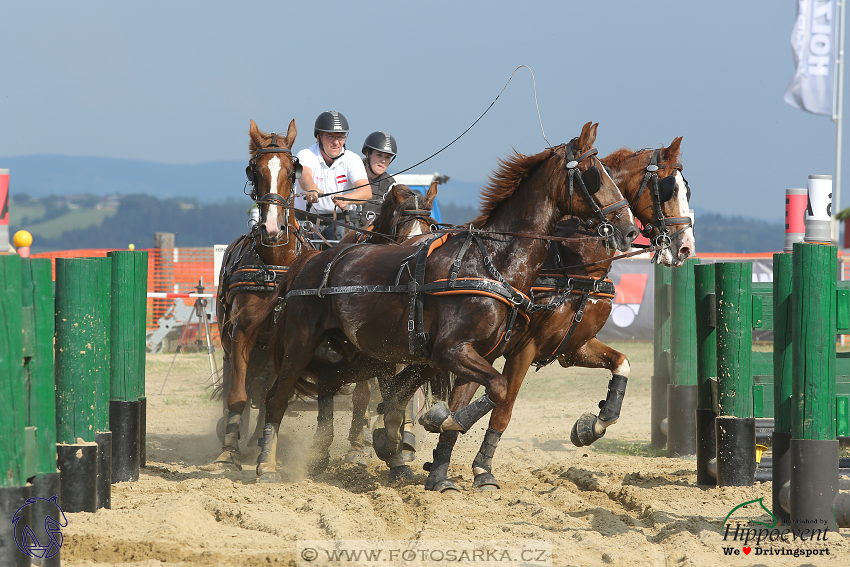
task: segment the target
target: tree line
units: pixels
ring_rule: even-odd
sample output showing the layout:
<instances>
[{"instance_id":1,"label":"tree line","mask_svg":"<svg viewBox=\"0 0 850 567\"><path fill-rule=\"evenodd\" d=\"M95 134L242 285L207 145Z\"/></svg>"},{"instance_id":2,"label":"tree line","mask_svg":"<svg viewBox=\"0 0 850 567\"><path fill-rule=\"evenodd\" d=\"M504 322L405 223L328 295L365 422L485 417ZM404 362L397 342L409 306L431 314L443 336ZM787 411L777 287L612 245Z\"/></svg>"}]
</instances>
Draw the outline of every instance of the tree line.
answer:
<instances>
[{"instance_id":1,"label":"tree line","mask_svg":"<svg viewBox=\"0 0 850 567\"><path fill-rule=\"evenodd\" d=\"M159 198L148 195L128 195L120 197L116 213L104 219L101 225L69 230L54 238L37 238L33 249L38 251L95 248L108 248L123 249L132 243L138 248L152 248L154 232L174 232L177 247L203 247L230 242L240 235L246 233L251 203L246 199L205 203L195 198ZM698 252L768 252L782 250L785 224L770 222L737 216L727 216L715 213L698 213L695 222L696 247ZM470 206L461 206L450 203L440 203L443 222L451 224L461 224L477 217L477 208ZM45 217L38 221L57 219L67 210L57 198L42 198L49 208Z\"/></svg>"}]
</instances>

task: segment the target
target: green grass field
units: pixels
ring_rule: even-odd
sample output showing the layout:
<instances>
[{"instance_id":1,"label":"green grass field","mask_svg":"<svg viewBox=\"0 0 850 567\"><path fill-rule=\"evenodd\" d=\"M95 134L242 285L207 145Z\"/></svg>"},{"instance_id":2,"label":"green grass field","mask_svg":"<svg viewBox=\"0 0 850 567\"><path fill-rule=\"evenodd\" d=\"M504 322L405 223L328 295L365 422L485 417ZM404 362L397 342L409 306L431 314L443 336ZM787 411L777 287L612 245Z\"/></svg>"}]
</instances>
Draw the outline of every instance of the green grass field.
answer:
<instances>
[{"instance_id":1,"label":"green grass field","mask_svg":"<svg viewBox=\"0 0 850 567\"><path fill-rule=\"evenodd\" d=\"M43 221L44 205L30 205L20 206L16 204L10 207L10 232L13 234L19 230L27 230L33 235L34 239L43 238L56 238L64 232L77 229L82 229L102 224L103 220L115 214L114 210L90 208L71 209L68 213L48 221ZM26 224L21 223L26 219Z\"/></svg>"}]
</instances>

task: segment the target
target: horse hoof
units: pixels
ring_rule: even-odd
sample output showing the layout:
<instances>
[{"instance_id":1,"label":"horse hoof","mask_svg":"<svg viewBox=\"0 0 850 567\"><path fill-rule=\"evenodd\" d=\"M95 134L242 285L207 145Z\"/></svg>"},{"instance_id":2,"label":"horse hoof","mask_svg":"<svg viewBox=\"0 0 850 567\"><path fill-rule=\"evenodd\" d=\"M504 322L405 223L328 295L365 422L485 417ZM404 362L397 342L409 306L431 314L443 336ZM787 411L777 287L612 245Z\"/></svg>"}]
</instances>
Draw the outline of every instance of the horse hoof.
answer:
<instances>
[{"instance_id":1,"label":"horse hoof","mask_svg":"<svg viewBox=\"0 0 850 567\"><path fill-rule=\"evenodd\" d=\"M327 454L321 456L315 457L308 462L308 472L312 475L316 475L325 471L328 467L330 459L329 455Z\"/></svg>"},{"instance_id":2,"label":"horse hoof","mask_svg":"<svg viewBox=\"0 0 850 567\"><path fill-rule=\"evenodd\" d=\"M572 443L577 447L582 447L589 446L597 440L604 436L604 432L600 435L596 434L594 426L597 420L596 416L589 413L584 413L575 423L571 431L570 438Z\"/></svg>"},{"instance_id":3,"label":"horse hoof","mask_svg":"<svg viewBox=\"0 0 850 567\"><path fill-rule=\"evenodd\" d=\"M258 483L282 483L282 476L277 472L273 471L263 473L258 476Z\"/></svg>"},{"instance_id":4,"label":"horse hoof","mask_svg":"<svg viewBox=\"0 0 850 567\"><path fill-rule=\"evenodd\" d=\"M459 493L461 492L459 488L450 480L446 478L439 481L433 484L429 487L428 483L426 482L425 490L434 491L438 492L442 494L454 492Z\"/></svg>"},{"instance_id":5,"label":"horse hoof","mask_svg":"<svg viewBox=\"0 0 850 567\"><path fill-rule=\"evenodd\" d=\"M389 482L392 484L403 480L412 479L414 475L410 467L406 465L402 465L400 466L394 467L389 470Z\"/></svg>"},{"instance_id":6,"label":"horse hoof","mask_svg":"<svg viewBox=\"0 0 850 567\"><path fill-rule=\"evenodd\" d=\"M484 472L475 476L473 484L473 489L482 492L494 490L499 490L501 486L492 474L488 472Z\"/></svg>"},{"instance_id":7,"label":"horse hoof","mask_svg":"<svg viewBox=\"0 0 850 567\"><path fill-rule=\"evenodd\" d=\"M239 455L237 452L225 450L219 456L212 464L200 466L199 469L207 472L220 473L228 471L241 471L242 467L239 459Z\"/></svg>"},{"instance_id":8,"label":"horse hoof","mask_svg":"<svg viewBox=\"0 0 850 567\"><path fill-rule=\"evenodd\" d=\"M363 466L367 466L366 454L365 449L355 449L351 448L345 456L344 459L345 462L351 463Z\"/></svg>"},{"instance_id":9,"label":"horse hoof","mask_svg":"<svg viewBox=\"0 0 850 567\"><path fill-rule=\"evenodd\" d=\"M373 442L372 446L375 453L378 458L386 462L394 455L398 453L398 444L391 441L388 436L386 428L378 428L373 432L372 441Z\"/></svg>"},{"instance_id":10,"label":"horse hoof","mask_svg":"<svg viewBox=\"0 0 850 567\"><path fill-rule=\"evenodd\" d=\"M425 414L420 417L419 422L427 431L435 433L440 433L442 430L441 426L446 419L452 415L448 405L445 401L440 401L432 406Z\"/></svg>"}]
</instances>

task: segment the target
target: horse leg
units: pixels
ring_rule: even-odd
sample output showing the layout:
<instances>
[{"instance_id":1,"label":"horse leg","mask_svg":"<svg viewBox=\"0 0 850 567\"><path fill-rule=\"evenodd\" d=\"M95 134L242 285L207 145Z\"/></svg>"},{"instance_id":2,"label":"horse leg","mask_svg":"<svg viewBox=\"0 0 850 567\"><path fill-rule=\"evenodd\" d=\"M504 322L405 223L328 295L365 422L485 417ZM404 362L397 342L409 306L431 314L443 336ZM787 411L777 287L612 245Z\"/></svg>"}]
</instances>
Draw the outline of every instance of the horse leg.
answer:
<instances>
[{"instance_id":1,"label":"horse leg","mask_svg":"<svg viewBox=\"0 0 850 567\"><path fill-rule=\"evenodd\" d=\"M537 351L536 345L532 342L523 349L507 358L504 366L503 373L507 381L507 395L505 401L494 408L490 418L489 426L485 433L480 449L473 461L472 466L474 476L473 489L480 491L499 489L500 485L492 473L492 460L500 439L510 422L512 414L512 410L521 386Z\"/></svg>"},{"instance_id":2,"label":"horse leg","mask_svg":"<svg viewBox=\"0 0 850 567\"><path fill-rule=\"evenodd\" d=\"M367 442L366 438L368 425L368 418L366 414L371 397L371 389L369 380L364 380L356 384L352 397L352 413L351 424L348 438L351 445L351 447L345 457L345 461L365 466L367 464L365 449Z\"/></svg>"},{"instance_id":3,"label":"horse leg","mask_svg":"<svg viewBox=\"0 0 850 567\"><path fill-rule=\"evenodd\" d=\"M309 329L295 329L295 325L285 327L284 345L297 345L297 348L285 348L277 378L267 394L265 402L266 414L262 437L260 443L261 450L257 460L257 468L258 482L281 482L281 477L277 470L276 456L280 423L288 406L290 393L310 362L320 340L315 338L318 333L311 333ZM292 339L289 335L296 335Z\"/></svg>"},{"instance_id":4,"label":"horse leg","mask_svg":"<svg viewBox=\"0 0 850 567\"><path fill-rule=\"evenodd\" d=\"M415 437L411 431L413 415L411 409L412 397L421 384L429 380L437 371L424 365L409 365L394 376L382 375L379 379L383 401L381 405L384 427L375 430L373 437L373 445L376 455L387 463L390 468L389 479L391 483L412 477L413 473L408 464L415 456Z\"/></svg>"},{"instance_id":5,"label":"horse leg","mask_svg":"<svg viewBox=\"0 0 850 567\"><path fill-rule=\"evenodd\" d=\"M243 420L242 414L245 408L245 403L247 396L244 385L244 366L237 363L242 357L235 353L233 355L225 356L223 362L223 384L230 384L230 391L223 397L224 403L223 416L219 423L223 422L222 451L212 465L205 466L203 470L211 470L215 472L222 472L226 470L242 470L239 455L239 442Z\"/></svg>"},{"instance_id":6,"label":"horse leg","mask_svg":"<svg viewBox=\"0 0 850 567\"><path fill-rule=\"evenodd\" d=\"M444 493L450 491L460 492L459 488L448 478L448 470L453 449L459 435L459 431L445 431L440 434L437 446L433 451L433 460L423 465L424 470L429 472L425 485L426 490ZM457 384L450 394L450 409L456 410L469 404L478 388L479 384L472 382Z\"/></svg>"},{"instance_id":7,"label":"horse leg","mask_svg":"<svg viewBox=\"0 0 850 567\"><path fill-rule=\"evenodd\" d=\"M435 348L433 358L436 365L450 371L467 380L483 384L486 389L485 394L466 406L452 413L446 402L439 402L420 418L419 422L427 431L438 432L454 430L464 433L476 422L498 405L506 400L507 392L507 381L493 366L482 357L468 344L459 344L446 348Z\"/></svg>"},{"instance_id":8,"label":"horse leg","mask_svg":"<svg viewBox=\"0 0 850 567\"><path fill-rule=\"evenodd\" d=\"M588 446L604 435L607 428L618 420L630 371L630 365L626 356L606 345L594 337L585 344L571 357L563 356L559 361L564 367L577 366L592 368L605 368L612 372L612 376L609 382L606 399L599 401L600 412L598 416L588 413L583 414L575 423L571 432L571 440L577 447Z\"/></svg>"},{"instance_id":9,"label":"horse leg","mask_svg":"<svg viewBox=\"0 0 850 567\"><path fill-rule=\"evenodd\" d=\"M334 395L338 389L338 385L326 379L320 380L318 385L317 407L317 426L312 445L311 456L308 462L308 472L312 475L318 474L327 468L330 458L329 450L333 440Z\"/></svg>"},{"instance_id":10,"label":"horse leg","mask_svg":"<svg viewBox=\"0 0 850 567\"><path fill-rule=\"evenodd\" d=\"M309 465L309 470L313 474L320 472L326 468L329 462L329 449L333 439L333 396L343 384L355 382L364 383L377 372L391 372L392 365L361 355L354 362L350 362L346 359L326 366L318 372L318 403L317 428L313 448L313 457ZM368 404L368 393L363 405L363 415Z\"/></svg>"}]
</instances>

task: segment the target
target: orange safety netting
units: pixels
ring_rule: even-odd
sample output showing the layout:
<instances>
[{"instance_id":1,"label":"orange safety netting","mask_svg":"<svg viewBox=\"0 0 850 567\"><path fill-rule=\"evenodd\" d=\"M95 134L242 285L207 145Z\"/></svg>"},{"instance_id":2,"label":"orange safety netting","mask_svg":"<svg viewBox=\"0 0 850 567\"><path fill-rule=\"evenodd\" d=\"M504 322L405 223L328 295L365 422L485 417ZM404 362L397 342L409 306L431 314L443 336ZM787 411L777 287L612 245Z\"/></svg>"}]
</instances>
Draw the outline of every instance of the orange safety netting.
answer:
<instances>
[{"instance_id":1,"label":"orange safety netting","mask_svg":"<svg viewBox=\"0 0 850 567\"><path fill-rule=\"evenodd\" d=\"M217 287L213 285L214 279L213 248L175 248L173 249L154 249L138 250L148 252L148 277L147 288L149 292L181 293L196 293L198 285L202 283L204 293L217 293ZM31 258L46 258L51 260L55 281L55 258L105 257L112 249L77 249L32 254ZM147 329L157 328L159 319L173 303L175 299L147 298ZM192 329L187 329L187 334L193 334L192 339L196 336L197 328L193 328L198 320L193 318ZM195 299L176 299L189 306L194 305ZM211 329L217 340L218 328L214 324ZM214 303L214 298L208 298L209 303Z\"/></svg>"}]
</instances>

